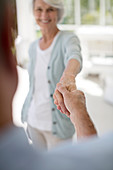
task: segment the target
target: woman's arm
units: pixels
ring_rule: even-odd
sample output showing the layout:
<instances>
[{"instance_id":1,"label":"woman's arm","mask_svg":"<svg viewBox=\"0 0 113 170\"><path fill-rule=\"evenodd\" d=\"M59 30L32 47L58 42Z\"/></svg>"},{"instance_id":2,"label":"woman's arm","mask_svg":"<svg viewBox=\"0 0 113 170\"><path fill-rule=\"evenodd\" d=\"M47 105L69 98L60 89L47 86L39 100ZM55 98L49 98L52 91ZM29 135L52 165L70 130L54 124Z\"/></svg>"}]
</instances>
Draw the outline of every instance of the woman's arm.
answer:
<instances>
[{"instance_id":1,"label":"woman's arm","mask_svg":"<svg viewBox=\"0 0 113 170\"><path fill-rule=\"evenodd\" d=\"M70 59L68 62L66 67L64 71L60 80L60 83L64 84L62 85L65 86L67 90L71 92L72 91L76 89L76 86L75 79L80 70L80 63L75 59ZM68 110L66 109L62 95L56 88L55 91L55 92L53 96L54 100L54 102L57 106L58 109L63 113L67 114L68 117L70 114Z\"/></svg>"}]
</instances>

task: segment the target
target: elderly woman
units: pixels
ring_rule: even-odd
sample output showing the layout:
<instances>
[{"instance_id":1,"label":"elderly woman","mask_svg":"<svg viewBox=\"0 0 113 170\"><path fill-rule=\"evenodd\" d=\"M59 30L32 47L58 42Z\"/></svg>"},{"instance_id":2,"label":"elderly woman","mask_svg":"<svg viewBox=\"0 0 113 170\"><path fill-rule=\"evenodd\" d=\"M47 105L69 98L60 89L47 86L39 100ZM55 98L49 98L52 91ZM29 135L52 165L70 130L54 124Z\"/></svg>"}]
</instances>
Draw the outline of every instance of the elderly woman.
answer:
<instances>
[{"instance_id":1,"label":"elderly woman","mask_svg":"<svg viewBox=\"0 0 113 170\"><path fill-rule=\"evenodd\" d=\"M28 133L34 145L43 148L48 149L65 140L72 140L73 135L75 131L74 127L69 118L69 113L65 106L63 101L62 96L55 88L57 83L60 82L70 91L74 90L76 89L75 80L76 75L80 72L82 65L81 50L80 46L79 41L76 35L72 33L64 31L60 31L57 26L57 23L62 19L64 11L62 0L33 0L33 11L36 22L39 26L42 34L42 37L31 44L29 51L30 60L29 65L29 69L30 87L29 92L23 107L22 114L22 121L25 122L27 121L28 129L27 127Z\"/></svg>"}]
</instances>

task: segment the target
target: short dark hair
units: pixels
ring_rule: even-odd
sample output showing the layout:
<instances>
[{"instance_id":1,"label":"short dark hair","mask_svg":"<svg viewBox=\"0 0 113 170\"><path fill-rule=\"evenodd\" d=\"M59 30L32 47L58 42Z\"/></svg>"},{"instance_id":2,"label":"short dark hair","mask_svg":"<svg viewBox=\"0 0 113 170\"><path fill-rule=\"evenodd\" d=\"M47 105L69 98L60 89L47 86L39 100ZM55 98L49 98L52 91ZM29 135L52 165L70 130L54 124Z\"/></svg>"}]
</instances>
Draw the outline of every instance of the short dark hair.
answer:
<instances>
[{"instance_id":1,"label":"short dark hair","mask_svg":"<svg viewBox=\"0 0 113 170\"><path fill-rule=\"evenodd\" d=\"M14 2L15 4L15 0L0 0L0 64L4 63L4 64L8 65L7 61L8 61L9 60L10 62L12 53L11 49L13 41L12 32L11 32L14 25L12 13L11 13L10 19L9 21L9 17L7 13L8 12L8 8L12 8L12 5ZM10 11L12 12L12 9ZM8 60L7 59L8 57Z\"/></svg>"},{"instance_id":2,"label":"short dark hair","mask_svg":"<svg viewBox=\"0 0 113 170\"><path fill-rule=\"evenodd\" d=\"M6 7L7 0L0 0L0 53L1 51L0 58L0 63L3 62L4 58L5 60L4 56L3 52L4 54L3 49L3 45L4 41L3 43L3 37L4 35L3 34L5 22L6 22L4 18L5 17Z\"/></svg>"}]
</instances>

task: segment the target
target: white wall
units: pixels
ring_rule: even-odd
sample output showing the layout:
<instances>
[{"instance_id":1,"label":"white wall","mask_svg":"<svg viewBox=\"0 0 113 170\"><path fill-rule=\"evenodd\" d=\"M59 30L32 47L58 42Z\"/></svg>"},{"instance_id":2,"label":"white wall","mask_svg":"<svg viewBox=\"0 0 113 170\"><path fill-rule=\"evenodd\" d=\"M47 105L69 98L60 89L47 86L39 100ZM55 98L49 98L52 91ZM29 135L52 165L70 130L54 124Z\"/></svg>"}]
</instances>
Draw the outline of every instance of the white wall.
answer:
<instances>
[{"instance_id":1,"label":"white wall","mask_svg":"<svg viewBox=\"0 0 113 170\"><path fill-rule=\"evenodd\" d=\"M16 43L17 53L17 59L19 64L23 64L24 63L26 65L28 58L28 49L30 44L36 37L35 28L35 24L33 23L35 23L32 11L32 0L16 0L17 10L17 16L18 32L18 36L15 43Z\"/></svg>"}]
</instances>

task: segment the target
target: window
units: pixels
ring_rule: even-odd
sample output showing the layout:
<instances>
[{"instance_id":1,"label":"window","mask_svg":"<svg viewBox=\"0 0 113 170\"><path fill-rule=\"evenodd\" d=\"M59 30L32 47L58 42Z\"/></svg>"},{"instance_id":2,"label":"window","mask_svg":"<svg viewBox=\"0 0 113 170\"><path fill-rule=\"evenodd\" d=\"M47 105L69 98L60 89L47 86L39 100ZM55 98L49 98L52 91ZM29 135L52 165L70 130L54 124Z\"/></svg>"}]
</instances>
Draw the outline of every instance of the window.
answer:
<instances>
[{"instance_id":1,"label":"window","mask_svg":"<svg viewBox=\"0 0 113 170\"><path fill-rule=\"evenodd\" d=\"M80 1L81 9L81 24L90 24L88 25L92 24L95 25L99 24L99 0L82 0Z\"/></svg>"},{"instance_id":2,"label":"window","mask_svg":"<svg viewBox=\"0 0 113 170\"><path fill-rule=\"evenodd\" d=\"M106 5L105 3L106 9L105 16L106 20L105 24L108 25L113 25L113 0L106 0Z\"/></svg>"},{"instance_id":3,"label":"window","mask_svg":"<svg viewBox=\"0 0 113 170\"><path fill-rule=\"evenodd\" d=\"M65 7L65 11L64 18L62 24L74 24L74 0L65 0L64 3Z\"/></svg>"},{"instance_id":4,"label":"window","mask_svg":"<svg viewBox=\"0 0 113 170\"><path fill-rule=\"evenodd\" d=\"M65 14L64 19L61 24L61 28L65 30L69 30L74 31L78 34L82 45L87 52L86 57L88 56L90 59L95 57L108 58L113 58L113 10L113 0L64 0L65 8Z\"/></svg>"},{"instance_id":5,"label":"window","mask_svg":"<svg viewBox=\"0 0 113 170\"><path fill-rule=\"evenodd\" d=\"M65 10L65 14L64 18L62 22L62 24L69 24L86 25L113 25L113 0L64 0Z\"/></svg>"}]
</instances>

